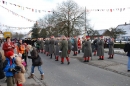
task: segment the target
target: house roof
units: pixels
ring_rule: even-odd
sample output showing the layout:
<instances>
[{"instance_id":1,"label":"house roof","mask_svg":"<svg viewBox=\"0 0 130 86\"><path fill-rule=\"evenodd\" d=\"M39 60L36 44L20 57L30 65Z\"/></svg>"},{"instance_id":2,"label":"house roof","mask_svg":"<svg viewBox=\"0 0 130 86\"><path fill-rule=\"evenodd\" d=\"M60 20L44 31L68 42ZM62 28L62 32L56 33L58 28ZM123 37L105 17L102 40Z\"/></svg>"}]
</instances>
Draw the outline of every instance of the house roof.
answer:
<instances>
[{"instance_id":1,"label":"house roof","mask_svg":"<svg viewBox=\"0 0 130 86\"><path fill-rule=\"evenodd\" d=\"M123 25L119 25L115 28L118 29L122 29L127 32L126 33L126 34L122 36L130 36L130 24L121 24Z\"/></svg>"},{"instance_id":2,"label":"house roof","mask_svg":"<svg viewBox=\"0 0 130 86\"><path fill-rule=\"evenodd\" d=\"M105 31L106 33L107 29L103 29L101 30L95 30L100 34L98 35L103 35Z\"/></svg>"}]
</instances>

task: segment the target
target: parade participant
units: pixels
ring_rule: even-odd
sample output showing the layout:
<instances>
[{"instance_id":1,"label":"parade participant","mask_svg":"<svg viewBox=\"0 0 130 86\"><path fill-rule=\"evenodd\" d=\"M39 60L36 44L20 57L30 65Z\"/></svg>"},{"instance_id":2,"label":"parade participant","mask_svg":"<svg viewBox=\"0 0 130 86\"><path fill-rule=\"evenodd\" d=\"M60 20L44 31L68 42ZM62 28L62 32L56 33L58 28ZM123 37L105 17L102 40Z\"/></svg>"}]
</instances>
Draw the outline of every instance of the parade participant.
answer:
<instances>
[{"instance_id":1,"label":"parade participant","mask_svg":"<svg viewBox=\"0 0 130 86\"><path fill-rule=\"evenodd\" d=\"M72 49L74 53L73 57L74 56L77 56L78 46L77 41L77 37L74 37L73 49Z\"/></svg>"},{"instance_id":2,"label":"parade participant","mask_svg":"<svg viewBox=\"0 0 130 86\"><path fill-rule=\"evenodd\" d=\"M44 43L43 38L40 38L40 45L39 49L40 47L40 52L43 53Z\"/></svg>"},{"instance_id":3,"label":"parade participant","mask_svg":"<svg viewBox=\"0 0 130 86\"><path fill-rule=\"evenodd\" d=\"M86 40L86 37L82 37L82 53L84 53L84 44Z\"/></svg>"},{"instance_id":4,"label":"parade participant","mask_svg":"<svg viewBox=\"0 0 130 86\"><path fill-rule=\"evenodd\" d=\"M69 55L72 49L72 45L71 40L68 36L67 41L68 39L68 53Z\"/></svg>"},{"instance_id":5,"label":"parade participant","mask_svg":"<svg viewBox=\"0 0 130 86\"><path fill-rule=\"evenodd\" d=\"M104 43L103 36L101 36L99 40L97 42L97 48L98 46L97 51L97 56L99 56L99 59L97 60L104 60Z\"/></svg>"},{"instance_id":6,"label":"parade participant","mask_svg":"<svg viewBox=\"0 0 130 86\"><path fill-rule=\"evenodd\" d=\"M48 57L49 54L49 38L46 38L45 43L45 52Z\"/></svg>"},{"instance_id":7,"label":"parade participant","mask_svg":"<svg viewBox=\"0 0 130 86\"><path fill-rule=\"evenodd\" d=\"M78 46L78 53L80 53L81 47L81 41L79 37L78 40L78 44L77 42Z\"/></svg>"},{"instance_id":8,"label":"parade participant","mask_svg":"<svg viewBox=\"0 0 130 86\"><path fill-rule=\"evenodd\" d=\"M15 73L14 75L15 81L17 85L18 86L23 86L23 84L25 81L25 73L24 75L25 71L26 73L24 65L22 63L22 58L18 56L16 57L15 58L16 65L20 67L22 69L20 71Z\"/></svg>"},{"instance_id":9,"label":"parade participant","mask_svg":"<svg viewBox=\"0 0 130 86\"><path fill-rule=\"evenodd\" d=\"M36 47L38 52L40 52L40 38L38 38L36 42Z\"/></svg>"},{"instance_id":10,"label":"parade participant","mask_svg":"<svg viewBox=\"0 0 130 86\"><path fill-rule=\"evenodd\" d=\"M36 51L35 47L33 47L30 45L27 46L29 50L28 57L30 59L32 59L32 64L30 77L29 75L28 79L33 78L34 78L34 68L37 67L38 67L38 69L41 75L41 79L42 81L44 77L44 73L43 70L41 66L42 64L42 60L40 56L38 54L37 49Z\"/></svg>"},{"instance_id":11,"label":"parade participant","mask_svg":"<svg viewBox=\"0 0 130 86\"><path fill-rule=\"evenodd\" d=\"M15 65L14 53L12 51L8 51L6 54L6 58L7 64L5 66L4 70L7 80L7 86L14 86L15 82L14 84L14 78L13 78L15 71L16 63Z\"/></svg>"},{"instance_id":12,"label":"parade participant","mask_svg":"<svg viewBox=\"0 0 130 86\"><path fill-rule=\"evenodd\" d=\"M51 38L49 42L49 51L50 59L52 59L52 55L54 52L54 45L55 41L54 40L54 36L51 36Z\"/></svg>"},{"instance_id":13,"label":"parade participant","mask_svg":"<svg viewBox=\"0 0 130 86\"><path fill-rule=\"evenodd\" d=\"M61 64L64 64L64 60L65 56L68 63L69 66L70 63L68 55L68 42L65 36L62 36L61 47L60 45L61 57Z\"/></svg>"},{"instance_id":14,"label":"parade participant","mask_svg":"<svg viewBox=\"0 0 130 86\"><path fill-rule=\"evenodd\" d=\"M59 44L60 46L60 41L59 40L61 39L57 38L56 37L55 44L55 52L56 60L54 61L58 61L59 60L60 52L59 54L60 48Z\"/></svg>"},{"instance_id":15,"label":"parade participant","mask_svg":"<svg viewBox=\"0 0 130 86\"><path fill-rule=\"evenodd\" d=\"M97 52L97 40L98 42L97 37L95 37L93 42L94 48L94 56L96 56Z\"/></svg>"},{"instance_id":16,"label":"parade participant","mask_svg":"<svg viewBox=\"0 0 130 86\"><path fill-rule=\"evenodd\" d=\"M15 46L11 41L10 37L8 37L7 36L6 41L3 45L3 48L5 57L7 57L7 54L5 54L9 51L10 51L14 52Z\"/></svg>"},{"instance_id":17,"label":"parade participant","mask_svg":"<svg viewBox=\"0 0 130 86\"><path fill-rule=\"evenodd\" d=\"M114 39L112 38L110 38L108 45L109 43L109 53L108 51L109 58L107 59L113 59L114 53Z\"/></svg>"},{"instance_id":18,"label":"parade participant","mask_svg":"<svg viewBox=\"0 0 130 86\"><path fill-rule=\"evenodd\" d=\"M92 58L92 51L91 42L89 41L90 37L88 36L86 36L86 40L83 45L84 45L84 57L83 55L84 59L84 62L89 62L90 58L91 56Z\"/></svg>"}]
</instances>

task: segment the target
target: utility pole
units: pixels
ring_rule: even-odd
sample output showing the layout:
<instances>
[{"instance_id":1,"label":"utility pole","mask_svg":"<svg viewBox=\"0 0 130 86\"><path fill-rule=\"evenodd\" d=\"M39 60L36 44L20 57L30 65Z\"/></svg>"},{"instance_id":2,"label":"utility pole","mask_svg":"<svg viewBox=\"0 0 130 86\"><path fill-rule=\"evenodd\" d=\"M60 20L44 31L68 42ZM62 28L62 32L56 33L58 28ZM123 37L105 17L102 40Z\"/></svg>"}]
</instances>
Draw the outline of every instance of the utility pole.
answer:
<instances>
[{"instance_id":1,"label":"utility pole","mask_svg":"<svg viewBox=\"0 0 130 86\"><path fill-rule=\"evenodd\" d=\"M87 34L87 30L86 21L86 6L85 8L85 36Z\"/></svg>"}]
</instances>

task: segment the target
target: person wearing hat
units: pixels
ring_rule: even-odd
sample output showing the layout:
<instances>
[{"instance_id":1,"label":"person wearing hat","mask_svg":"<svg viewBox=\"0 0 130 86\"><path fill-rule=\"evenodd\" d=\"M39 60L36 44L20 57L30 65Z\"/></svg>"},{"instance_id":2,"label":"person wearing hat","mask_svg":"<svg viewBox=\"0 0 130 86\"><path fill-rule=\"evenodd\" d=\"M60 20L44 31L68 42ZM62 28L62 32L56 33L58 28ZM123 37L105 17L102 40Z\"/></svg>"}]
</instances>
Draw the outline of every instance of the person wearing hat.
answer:
<instances>
[{"instance_id":1,"label":"person wearing hat","mask_svg":"<svg viewBox=\"0 0 130 86\"><path fill-rule=\"evenodd\" d=\"M86 36L86 41L84 43L84 57L83 55L84 59L84 62L89 62L90 58L91 56L92 58L92 51L91 42L89 41L90 37L88 36Z\"/></svg>"},{"instance_id":2,"label":"person wearing hat","mask_svg":"<svg viewBox=\"0 0 130 86\"><path fill-rule=\"evenodd\" d=\"M61 55L61 64L64 64L64 59L65 57L68 63L69 66L70 63L68 55L68 42L65 36L62 36L62 39L60 47Z\"/></svg>"},{"instance_id":3,"label":"person wearing hat","mask_svg":"<svg viewBox=\"0 0 130 86\"><path fill-rule=\"evenodd\" d=\"M97 52L97 40L98 42L97 37L94 37L93 45L94 47L94 56L96 56Z\"/></svg>"},{"instance_id":4,"label":"person wearing hat","mask_svg":"<svg viewBox=\"0 0 130 86\"><path fill-rule=\"evenodd\" d=\"M46 38L45 41L44 45L45 43L45 51L47 57L49 54L49 38Z\"/></svg>"},{"instance_id":5,"label":"person wearing hat","mask_svg":"<svg viewBox=\"0 0 130 86\"><path fill-rule=\"evenodd\" d=\"M7 78L7 86L14 86L14 80L13 75L14 77L15 70L14 70L16 66L15 62L14 53L12 51L8 51L6 55L6 62L4 70L5 74Z\"/></svg>"},{"instance_id":6,"label":"person wearing hat","mask_svg":"<svg viewBox=\"0 0 130 86\"><path fill-rule=\"evenodd\" d=\"M73 57L74 56L77 56L78 46L78 44L77 37L74 37L73 49L72 49L74 53Z\"/></svg>"},{"instance_id":7,"label":"person wearing hat","mask_svg":"<svg viewBox=\"0 0 130 86\"><path fill-rule=\"evenodd\" d=\"M104 60L104 43L103 36L101 36L99 40L97 42L97 48L98 46L97 51L97 56L99 56L99 59L97 60Z\"/></svg>"},{"instance_id":8,"label":"person wearing hat","mask_svg":"<svg viewBox=\"0 0 130 86\"><path fill-rule=\"evenodd\" d=\"M109 58L107 59L113 59L114 53L114 39L112 38L111 37L108 44L109 46L109 53L108 51Z\"/></svg>"},{"instance_id":9,"label":"person wearing hat","mask_svg":"<svg viewBox=\"0 0 130 86\"><path fill-rule=\"evenodd\" d=\"M55 54L56 58L55 61L58 61L59 60L60 52L59 54L60 46L60 41L58 36L55 40Z\"/></svg>"},{"instance_id":10,"label":"person wearing hat","mask_svg":"<svg viewBox=\"0 0 130 86\"><path fill-rule=\"evenodd\" d=\"M49 42L49 51L50 59L52 59L52 55L54 52L54 45L55 43L54 36L51 36L51 38Z\"/></svg>"}]
</instances>

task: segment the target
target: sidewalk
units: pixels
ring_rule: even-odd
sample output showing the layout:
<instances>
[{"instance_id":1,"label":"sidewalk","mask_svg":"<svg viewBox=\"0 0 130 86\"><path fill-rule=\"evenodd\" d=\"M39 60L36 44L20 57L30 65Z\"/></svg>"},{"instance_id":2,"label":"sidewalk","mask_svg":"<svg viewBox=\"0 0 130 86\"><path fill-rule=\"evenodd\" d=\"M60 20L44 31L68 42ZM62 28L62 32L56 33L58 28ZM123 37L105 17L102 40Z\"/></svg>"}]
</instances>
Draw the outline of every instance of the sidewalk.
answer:
<instances>
[{"instance_id":1,"label":"sidewalk","mask_svg":"<svg viewBox=\"0 0 130 86\"><path fill-rule=\"evenodd\" d=\"M125 53L123 49L118 48L114 48L114 53L117 54L126 55L128 53ZM106 53L110 50L107 48L104 49L105 53Z\"/></svg>"}]
</instances>

